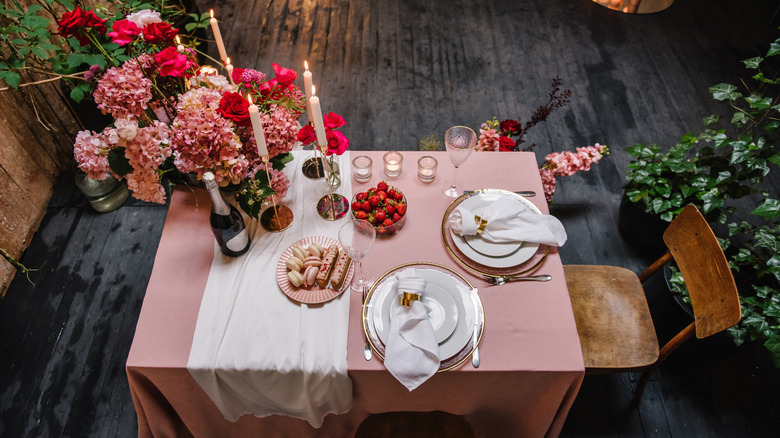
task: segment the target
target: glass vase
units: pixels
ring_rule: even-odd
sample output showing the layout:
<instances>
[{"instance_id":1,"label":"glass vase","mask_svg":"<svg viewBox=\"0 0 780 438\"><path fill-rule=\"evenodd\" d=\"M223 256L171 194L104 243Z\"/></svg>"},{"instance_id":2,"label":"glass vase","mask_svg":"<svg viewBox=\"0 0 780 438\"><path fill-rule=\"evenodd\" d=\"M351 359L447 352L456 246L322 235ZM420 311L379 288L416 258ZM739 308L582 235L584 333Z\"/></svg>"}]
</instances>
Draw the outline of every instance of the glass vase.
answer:
<instances>
[{"instance_id":1,"label":"glass vase","mask_svg":"<svg viewBox=\"0 0 780 438\"><path fill-rule=\"evenodd\" d=\"M328 181L331 187L331 188L335 189L340 187L342 183L339 164L338 160L336 155L330 155L326 160L328 167Z\"/></svg>"},{"instance_id":2,"label":"glass vase","mask_svg":"<svg viewBox=\"0 0 780 438\"><path fill-rule=\"evenodd\" d=\"M105 179L101 180L94 179L90 177L84 172L77 168L75 176L75 181L76 185L85 196L94 210L100 213L110 212L119 208L125 203L129 195L129 191L124 181L117 180L112 174L107 173Z\"/></svg>"}]
</instances>

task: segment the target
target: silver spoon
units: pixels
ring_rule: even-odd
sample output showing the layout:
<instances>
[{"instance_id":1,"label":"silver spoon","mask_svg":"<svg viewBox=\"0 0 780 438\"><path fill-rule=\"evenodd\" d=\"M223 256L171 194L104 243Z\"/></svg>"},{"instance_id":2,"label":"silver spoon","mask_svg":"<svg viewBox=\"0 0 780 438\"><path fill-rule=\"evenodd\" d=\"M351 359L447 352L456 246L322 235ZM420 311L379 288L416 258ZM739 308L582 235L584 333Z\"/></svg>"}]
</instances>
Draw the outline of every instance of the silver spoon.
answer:
<instances>
[{"instance_id":1,"label":"silver spoon","mask_svg":"<svg viewBox=\"0 0 780 438\"><path fill-rule=\"evenodd\" d=\"M364 350L363 354L366 361L370 361L371 360L373 355L371 347L368 341L368 338L365 338L364 343ZM366 299L367 288L364 285L362 292L362 301L363 305L365 305Z\"/></svg>"}]
</instances>

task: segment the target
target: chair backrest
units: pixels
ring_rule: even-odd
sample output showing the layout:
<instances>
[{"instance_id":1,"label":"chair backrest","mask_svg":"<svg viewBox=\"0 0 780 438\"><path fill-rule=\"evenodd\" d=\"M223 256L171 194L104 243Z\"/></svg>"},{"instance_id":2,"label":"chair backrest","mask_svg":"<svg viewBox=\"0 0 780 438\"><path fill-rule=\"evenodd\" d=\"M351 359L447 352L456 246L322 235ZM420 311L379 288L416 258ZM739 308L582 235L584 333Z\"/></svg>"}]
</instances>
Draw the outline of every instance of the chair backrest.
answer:
<instances>
[{"instance_id":1,"label":"chair backrest","mask_svg":"<svg viewBox=\"0 0 780 438\"><path fill-rule=\"evenodd\" d=\"M727 260L714 233L698 209L692 205L688 205L673 221L665 232L663 237L682 274L690 296L695 320L696 336L701 339L717 333L734 325L741 319L741 308L737 288Z\"/></svg>"}]
</instances>

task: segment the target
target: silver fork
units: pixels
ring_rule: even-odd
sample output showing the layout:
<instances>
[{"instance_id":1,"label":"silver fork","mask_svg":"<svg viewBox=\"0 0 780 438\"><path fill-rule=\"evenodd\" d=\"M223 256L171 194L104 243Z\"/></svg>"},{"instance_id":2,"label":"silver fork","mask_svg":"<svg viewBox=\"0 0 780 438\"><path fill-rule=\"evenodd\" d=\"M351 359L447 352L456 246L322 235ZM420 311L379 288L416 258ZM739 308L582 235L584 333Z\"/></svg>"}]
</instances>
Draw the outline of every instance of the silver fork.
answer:
<instances>
[{"instance_id":1,"label":"silver fork","mask_svg":"<svg viewBox=\"0 0 780 438\"><path fill-rule=\"evenodd\" d=\"M497 277L483 276L483 279L487 282L489 286L499 286L512 281L540 281L544 282L549 281L553 278L547 274L543 274L541 275L528 276L510 277Z\"/></svg>"},{"instance_id":2,"label":"silver fork","mask_svg":"<svg viewBox=\"0 0 780 438\"><path fill-rule=\"evenodd\" d=\"M364 350L363 352L365 360L369 361L372 359L373 353L367 337L365 337L364 342ZM365 285L362 289L362 302L363 306L365 306L367 294L367 288Z\"/></svg>"}]
</instances>

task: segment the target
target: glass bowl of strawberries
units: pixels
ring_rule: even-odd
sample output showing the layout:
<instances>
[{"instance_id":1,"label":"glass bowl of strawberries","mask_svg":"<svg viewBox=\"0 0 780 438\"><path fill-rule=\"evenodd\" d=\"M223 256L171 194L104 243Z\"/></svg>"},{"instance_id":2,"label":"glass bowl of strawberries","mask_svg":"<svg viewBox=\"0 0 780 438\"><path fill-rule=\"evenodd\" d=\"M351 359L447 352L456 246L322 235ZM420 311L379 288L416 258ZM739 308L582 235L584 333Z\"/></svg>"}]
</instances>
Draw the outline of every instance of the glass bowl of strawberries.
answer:
<instances>
[{"instance_id":1,"label":"glass bowl of strawberries","mask_svg":"<svg viewBox=\"0 0 780 438\"><path fill-rule=\"evenodd\" d=\"M407 201L403 193L397 188L388 185L384 180L366 191L356 193L352 198L351 209L354 218L368 220L375 228L378 236L384 236L391 235L403 228L406 220Z\"/></svg>"}]
</instances>

